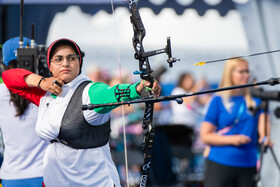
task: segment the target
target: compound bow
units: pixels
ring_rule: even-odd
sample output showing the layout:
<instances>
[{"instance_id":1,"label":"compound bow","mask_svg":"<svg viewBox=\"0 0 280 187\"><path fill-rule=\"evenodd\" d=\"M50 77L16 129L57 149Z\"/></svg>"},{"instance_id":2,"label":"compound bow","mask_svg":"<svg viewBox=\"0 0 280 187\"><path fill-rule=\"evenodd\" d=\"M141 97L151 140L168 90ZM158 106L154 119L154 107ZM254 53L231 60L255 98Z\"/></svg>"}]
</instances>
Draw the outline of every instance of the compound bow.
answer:
<instances>
[{"instance_id":1,"label":"compound bow","mask_svg":"<svg viewBox=\"0 0 280 187\"><path fill-rule=\"evenodd\" d=\"M134 35L132 40L135 53L134 57L139 61L139 71L135 71L134 74L139 74L142 80L146 80L150 82L152 87L154 80L152 74L153 70L151 68L148 57L156 55L163 53L167 53L168 57L167 62L169 63L169 67L172 67L177 60L176 58L172 58L171 50L170 37L167 38L167 44L165 48L153 51L145 52L143 45L143 40L146 34L145 28L142 21L138 10L136 4L134 0L128 0L129 5L131 13L130 19L133 27ZM142 125L144 138L143 140L144 158L144 163L141 172L140 186L145 187L148 179L149 169L151 167L152 157L152 153L153 141L155 134L153 123L153 115L154 103L146 101L145 104L144 116ZM144 99L152 98L153 96L150 91L145 89L141 94L141 98Z\"/></svg>"}]
</instances>

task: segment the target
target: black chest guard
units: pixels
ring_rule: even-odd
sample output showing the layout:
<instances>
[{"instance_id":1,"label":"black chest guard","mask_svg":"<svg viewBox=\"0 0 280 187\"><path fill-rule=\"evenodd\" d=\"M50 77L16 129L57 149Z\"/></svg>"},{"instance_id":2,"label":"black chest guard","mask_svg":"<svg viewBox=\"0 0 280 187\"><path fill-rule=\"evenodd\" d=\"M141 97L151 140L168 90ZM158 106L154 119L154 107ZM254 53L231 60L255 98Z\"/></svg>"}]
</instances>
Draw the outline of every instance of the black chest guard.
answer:
<instances>
[{"instance_id":1,"label":"black chest guard","mask_svg":"<svg viewBox=\"0 0 280 187\"><path fill-rule=\"evenodd\" d=\"M109 140L111 131L110 126L110 119L105 123L101 125L95 126L91 125L85 120L82 109L82 94L84 89L91 81L85 81L80 84L77 88L72 96L62 119L62 123L59 134L57 139L50 141L53 142L59 142L76 149L83 149L100 147L106 145Z\"/></svg>"}]
</instances>

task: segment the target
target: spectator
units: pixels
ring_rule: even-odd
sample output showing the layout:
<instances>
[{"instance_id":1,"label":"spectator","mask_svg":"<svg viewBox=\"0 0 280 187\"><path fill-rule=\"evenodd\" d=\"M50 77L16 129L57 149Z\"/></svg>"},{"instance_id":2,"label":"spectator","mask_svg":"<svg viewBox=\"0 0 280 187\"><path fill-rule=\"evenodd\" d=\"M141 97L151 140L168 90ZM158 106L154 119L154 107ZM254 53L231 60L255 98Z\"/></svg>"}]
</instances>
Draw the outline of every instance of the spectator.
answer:
<instances>
[{"instance_id":1,"label":"spectator","mask_svg":"<svg viewBox=\"0 0 280 187\"><path fill-rule=\"evenodd\" d=\"M202 123L200 136L203 142L210 145L211 147L208 154L206 154L207 158L205 179L204 183L205 187L254 187L255 185L254 177L256 173L257 153L257 147L258 141L261 142L264 140L265 124L264 119L266 114L261 111L254 113L249 110L251 107L255 108L259 106L260 100L251 96L248 87L220 92L214 95L208 104L204 121ZM248 62L244 59L240 58L238 59L228 60L225 65L220 85L220 88L240 85L248 83L250 75ZM269 136L270 129L269 124L267 129L268 135L263 144L267 146L272 146ZM258 132L259 134L259 141L258 138Z\"/></svg>"}]
</instances>

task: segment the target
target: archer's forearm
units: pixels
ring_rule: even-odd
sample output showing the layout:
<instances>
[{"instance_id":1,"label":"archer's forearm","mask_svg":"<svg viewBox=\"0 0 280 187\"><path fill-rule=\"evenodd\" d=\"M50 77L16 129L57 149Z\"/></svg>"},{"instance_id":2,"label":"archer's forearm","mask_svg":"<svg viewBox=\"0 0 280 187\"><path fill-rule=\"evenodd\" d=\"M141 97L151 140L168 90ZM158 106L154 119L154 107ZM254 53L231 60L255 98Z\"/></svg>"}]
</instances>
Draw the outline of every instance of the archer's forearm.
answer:
<instances>
[{"instance_id":1,"label":"archer's forearm","mask_svg":"<svg viewBox=\"0 0 280 187\"><path fill-rule=\"evenodd\" d=\"M34 74L30 74L24 77L24 80L29 87L37 87L37 86L39 82L42 77L43 76L38 75L33 73Z\"/></svg>"}]
</instances>

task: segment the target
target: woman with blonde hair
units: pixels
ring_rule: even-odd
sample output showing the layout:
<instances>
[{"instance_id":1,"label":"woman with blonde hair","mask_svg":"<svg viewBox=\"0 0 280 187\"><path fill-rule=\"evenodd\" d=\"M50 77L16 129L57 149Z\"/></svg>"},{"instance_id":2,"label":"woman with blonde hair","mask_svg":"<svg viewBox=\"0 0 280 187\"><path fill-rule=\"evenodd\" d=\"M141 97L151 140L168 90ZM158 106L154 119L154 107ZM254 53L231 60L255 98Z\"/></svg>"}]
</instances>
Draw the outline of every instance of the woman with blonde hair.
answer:
<instances>
[{"instance_id":1,"label":"woman with blonde hair","mask_svg":"<svg viewBox=\"0 0 280 187\"><path fill-rule=\"evenodd\" d=\"M260 100L251 96L248 88L240 88L217 93L211 99L207 105L206 110L205 118L202 123L200 135L203 142L211 147L208 155L207 156L206 171L204 183L205 187L251 187L255 186L255 182L254 177L256 173L257 153L257 146L258 142L262 142L266 146L272 146L272 143L269 138L269 123L267 127L268 137L265 137L265 113L260 110L252 112L251 108L257 108L261 102ZM249 66L247 60L240 58L228 60L225 65L220 88L245 84L249 82L250 77Z\"/></svg>"}]
</instances>

